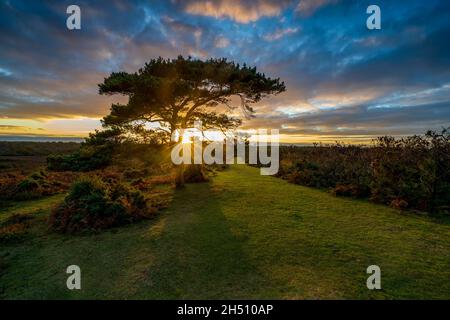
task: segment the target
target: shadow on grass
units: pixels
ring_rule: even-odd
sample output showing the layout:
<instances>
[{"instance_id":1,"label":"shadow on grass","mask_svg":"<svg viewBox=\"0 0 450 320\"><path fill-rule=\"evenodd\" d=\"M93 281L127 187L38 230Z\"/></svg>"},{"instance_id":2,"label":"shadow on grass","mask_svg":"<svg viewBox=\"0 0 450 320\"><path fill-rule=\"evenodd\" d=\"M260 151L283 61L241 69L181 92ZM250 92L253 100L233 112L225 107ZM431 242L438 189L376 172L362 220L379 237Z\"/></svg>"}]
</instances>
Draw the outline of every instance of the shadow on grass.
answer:
<instances>
[{"instance_id":1,"label":"shadow on grass","mask_svg":"<svg viewBox=\"0 0 450 320\"><path fill-rule=\"evenodd\" d=\"M146 278L142 283L135 297L158 298L164 298L231 299L248 298L248 288L256 288L266 281L261 275L255 272L256 268L249 262L241 247L243 239L231 232L229 224L224 215L219 202L211 188L210 182L192 185L187 185L184 189L177 191L173 202L169 210L160 218L163 223L162 230L158 230L158 236L152 235L155 252L154 263L147 271Z\"/></svg>"}]
</instances>

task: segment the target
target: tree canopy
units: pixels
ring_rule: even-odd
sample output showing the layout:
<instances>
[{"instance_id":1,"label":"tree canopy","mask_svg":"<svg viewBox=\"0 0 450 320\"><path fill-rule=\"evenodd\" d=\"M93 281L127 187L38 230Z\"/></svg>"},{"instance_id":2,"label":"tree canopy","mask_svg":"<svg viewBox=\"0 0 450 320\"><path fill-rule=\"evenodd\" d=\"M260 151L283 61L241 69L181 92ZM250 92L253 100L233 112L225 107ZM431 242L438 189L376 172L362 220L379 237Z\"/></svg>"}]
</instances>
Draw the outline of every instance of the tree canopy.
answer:
<instances>
[{"instance_id":1,"label":"tree canopy","mask_svg":"<svg viewBox=\"0 0 450 320\"><path fill-rule=\"evenodd\" d=\"M240 125L242 120L228 116L225 112L219 113L215 107L219 105L224 105L231 109L237 108L230 105L233 96L240 98L240 106L246 116L251 117L255 110L250 106L268 95L282 93L285 89L285 84L278 78L272 79L257 71L255 67L240 65L223 58L204 60L180 57L173 59L165 59L161 58L153 59L135 73L119 72L114 72L99 85L99 93L108 95L121 94L129 97L127 104L113 104L109 115L103 118L102 122L105 127L140 128L146 123L157 123L158 130L162 130L170 134L176 130L193 126L194 121L201 120L204 128L227 129L234 128Z\"/></svg>"}]
</instances>

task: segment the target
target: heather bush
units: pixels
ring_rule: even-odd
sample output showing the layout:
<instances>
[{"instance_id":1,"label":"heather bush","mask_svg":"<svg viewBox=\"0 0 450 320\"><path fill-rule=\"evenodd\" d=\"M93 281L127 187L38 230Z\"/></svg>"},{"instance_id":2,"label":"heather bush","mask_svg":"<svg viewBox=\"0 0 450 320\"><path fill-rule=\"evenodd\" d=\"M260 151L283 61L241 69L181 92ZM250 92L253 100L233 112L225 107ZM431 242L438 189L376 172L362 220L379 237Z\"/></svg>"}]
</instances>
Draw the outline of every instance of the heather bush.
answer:
<instances>
[{"instance_id":1,"label":"heather bush","mask_svg":"<svg viewBox=\"0 0 450 320\"><path fill-rule=\"evenodd\" d=\"M414 136L397 139L393 137L380 137L374 140L373 146L363 146L345 145L337 143L333 145L315 145L311 147L280 146L280 169L277 175L293 183L320 188L330 189L332 193L338 196L367 197L376 202L383 203L399 209L409 208L432 212L443 211L449 211L450 207L450 135L448 129L444 129L439 133L430 131L421 136Z\"/></svg>"},{"instance_id":2,"label":"heather bush","mask_svg":"<svg viewBox=\"0 0 450 320\"><path fill-rule=\"evenodd\" d=\"M53 194L57 192L61 189L61 183L57 182L58 181L51 182L45 172L36 172L28 176L8 174L0 177L0 199L3 200L18 200L16 201L35 199L44 196Z\"/></svg>"},{"instance_id":3,"label":"heather bush","mask_svg":"<svg viewBox=\"0 0 450 320\"><path fill-rule=\"evenodd\" d=\"M97 177L85 177L75 182L71 188L63 203L54 209L49 219L49 223L52 230L71 233L87 230L97 230L104 229L125 224L145 218L149 218L155 213L156 209L149 207L143 194L139 191L119 182L106 183Z\"/></svg>"}]
</instances>

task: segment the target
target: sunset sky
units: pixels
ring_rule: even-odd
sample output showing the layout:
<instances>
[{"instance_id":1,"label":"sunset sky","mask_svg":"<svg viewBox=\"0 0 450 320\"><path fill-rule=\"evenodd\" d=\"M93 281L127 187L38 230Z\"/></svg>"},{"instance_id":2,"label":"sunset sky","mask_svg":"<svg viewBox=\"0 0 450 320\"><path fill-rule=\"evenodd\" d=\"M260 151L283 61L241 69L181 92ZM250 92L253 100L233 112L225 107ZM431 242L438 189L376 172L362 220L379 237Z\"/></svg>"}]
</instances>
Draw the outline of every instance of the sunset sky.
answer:
<instances>
[{"instance_id":1,"label":"sunset sky","mask_svg":"<svg viewBox=\"0 0 450 320\"><path fill-rule=\"evenodd\" d=\"M134 72L147 61L156 57L174 58L180 54L197 58L222 57L255 66L267 75L281 78L286 84L287 92L262 101L255 107L256 118L245 122L243 128L275 128L280 130L283 142L342 141L350 142L367 141L371 136L416 134L450 125L450 1L421 1L279 0L222 0L214 1L192 0L152 1L42 1L0 0L0 141L2 135L58 135L83 136L99 126L99 119L107 114L111 102L124 102L123 98L99 96L97 84L112 71ZM382 30L366 29L366 8L373 3L381 7ZM75 3L81 7L81 30L66 29L66 7Z\"/></svg>"}]
</instances>

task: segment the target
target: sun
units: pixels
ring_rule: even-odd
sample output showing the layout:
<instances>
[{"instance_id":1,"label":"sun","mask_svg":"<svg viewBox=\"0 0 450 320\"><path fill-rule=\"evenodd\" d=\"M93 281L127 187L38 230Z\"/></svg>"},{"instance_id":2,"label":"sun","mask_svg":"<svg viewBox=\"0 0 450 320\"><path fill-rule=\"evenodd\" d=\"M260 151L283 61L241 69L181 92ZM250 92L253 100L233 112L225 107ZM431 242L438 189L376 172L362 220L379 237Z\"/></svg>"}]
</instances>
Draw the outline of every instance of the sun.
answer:
<instances>
[{"instance_id":1,"label":"sun","mask_svg":"<svg viewBox=\"0 0 450 320\"><path fill-rule=\"evenodd\" d=\"M202 132L195 128L191 128L184 130L181 141L184 144L189 144L193 142L193 138L196 137L197 137L201 140L203 140L203 137Z\"/></svg>"}]
</instances>

